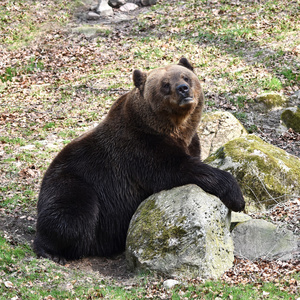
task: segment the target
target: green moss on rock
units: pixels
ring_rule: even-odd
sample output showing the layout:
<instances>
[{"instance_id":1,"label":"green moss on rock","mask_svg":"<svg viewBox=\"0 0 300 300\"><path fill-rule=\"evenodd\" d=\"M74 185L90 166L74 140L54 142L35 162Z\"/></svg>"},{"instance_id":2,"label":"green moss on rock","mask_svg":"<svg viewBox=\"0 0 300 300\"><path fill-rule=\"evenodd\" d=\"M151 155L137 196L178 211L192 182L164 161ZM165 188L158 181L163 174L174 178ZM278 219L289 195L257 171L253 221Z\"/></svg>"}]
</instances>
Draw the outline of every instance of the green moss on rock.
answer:
<instances>
[{"instance_id":1,"label":"green moss on rock","mask_svg":"<svg viewBox=\"0 0 300 300\"><path fill-rule=\"evenodd\" d=\"M266 208L280 201L284 201L287 197L300 194L300 189L299 185L300 179L300 159L285 152L285 151L263 141L258 137L254 135L248 135L247 137L243 137L229 142L208 158L205 162L213 166L230 172L236 177L241 187L247 203L246 210L253 211Z\"/></svg>"},{"instance_id":2,"label":"green moss on rock","mask_svg":"<svg viewBox=\"0 0 300 300\"><path fill-rule=\"evenodd\" d=\"M295 112L290 109L287 109L281 114L281 118L284 123L288 128L292 128L295 131L300 133L300 110L298 107L297 110Z\"/></svg>"},{"instance_id":3,"label":"green moss on rock","mask_svg":"<svg viewBox=\"0 0 300 300\"><path fill-rule=\"evenodd\" d=\"M268 108L270 109L270 108L283 106L286 104L286 100L282 95L272 92L274 93L267 93L257 96L256 101L263 104Z\"/></svg>"},{"instance_id":4,"label":"green moss on rock","mask_svg":"<svg viewBox=\"0 0 300 300\"><path fill-rule=\"evenodd\" d=\"M217 197L206 193L196 185L181 186L168 191L163 191L148 198L138 208L131 221L128 232L126 246L126 257L130 268L136 271L148 269L171 276L179 276L211 278L218 278L225 271L232 266L233 258L233 245L229 230L230 216L229 211Z\"/></svg>"},{"instance_id":5,"label":"green moss on rock","mask_svg":"<svg viewBox=\"0 0 300 300\"><path fill-rule=\"evenodd\" d=\"M147 259L151 259L158 255L162 257L167 253L173 250L174 248L174 252L176 248L172 246L172 240L180 242L182 237L188 233L180 225L185 222L186 217L179 216L178 218L173 220L174 224L166 223L166 218L164 215L163 211L156 206L155 199L150 196L147 201L145 201L139 210L140 214L139 214L138 218L132 220L131 226L137 233L129 235L129 239L127 242L130 244L136 241L131 241L130 238L136 239L137 236L142 236L146 238L142 243L147 243L147 247L143 254ZM156 232L156 236L153 236L153 232Z\"/></svg>"}]
</instances>

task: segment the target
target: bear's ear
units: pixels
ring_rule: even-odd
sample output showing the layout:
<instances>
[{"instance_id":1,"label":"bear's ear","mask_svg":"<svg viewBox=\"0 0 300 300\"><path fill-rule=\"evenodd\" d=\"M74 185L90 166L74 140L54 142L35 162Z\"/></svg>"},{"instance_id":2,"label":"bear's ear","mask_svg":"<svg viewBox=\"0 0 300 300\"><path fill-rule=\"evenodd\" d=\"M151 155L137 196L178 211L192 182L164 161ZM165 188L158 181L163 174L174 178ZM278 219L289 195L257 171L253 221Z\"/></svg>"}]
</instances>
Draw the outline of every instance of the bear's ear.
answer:
<instances>
[{"instance_id":1,"label":"bear's ear","mask_svg":"<svg viewBox=\"0 0 300 300\"><path fill-rule=\"evenodd\" d=\"M192 71L194 71L194 69L187 59L184 57L182 57L179 62L178 65L184 66L185 67Z\"/></svg>"},{"instance_id":2,"label":"bear's ear","mask_svg":"<svg viewBox=\"0 0 300 300\"><path fill-rule=\"evenodd\" d=\"M146 80L147 77L146 73L141 72L143 71L138 70L134 70L133 75L133 80L135 87L139 88L140 89L141 89Z\"/></svg>"}]
</instances>

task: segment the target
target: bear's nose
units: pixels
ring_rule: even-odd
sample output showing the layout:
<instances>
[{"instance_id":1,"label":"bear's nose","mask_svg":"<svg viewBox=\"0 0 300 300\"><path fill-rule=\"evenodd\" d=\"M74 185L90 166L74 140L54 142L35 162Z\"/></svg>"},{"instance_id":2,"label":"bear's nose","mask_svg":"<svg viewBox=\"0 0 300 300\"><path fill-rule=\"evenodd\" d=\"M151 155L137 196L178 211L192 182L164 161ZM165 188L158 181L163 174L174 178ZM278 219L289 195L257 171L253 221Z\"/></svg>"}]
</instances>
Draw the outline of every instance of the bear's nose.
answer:
<instances>
[{"instance_id":1,"label":"bear's nose","mask_svg":"<svg viewBox=\"0 0 300 300\"><path fill-rule=\"evenodd\" d=\"M180 84L182 85L178 85L176 88L176 90L178 94L179 95L184 98L188 97L189 95L189 86L186 84Z\"/></svg>"}]
</instances>

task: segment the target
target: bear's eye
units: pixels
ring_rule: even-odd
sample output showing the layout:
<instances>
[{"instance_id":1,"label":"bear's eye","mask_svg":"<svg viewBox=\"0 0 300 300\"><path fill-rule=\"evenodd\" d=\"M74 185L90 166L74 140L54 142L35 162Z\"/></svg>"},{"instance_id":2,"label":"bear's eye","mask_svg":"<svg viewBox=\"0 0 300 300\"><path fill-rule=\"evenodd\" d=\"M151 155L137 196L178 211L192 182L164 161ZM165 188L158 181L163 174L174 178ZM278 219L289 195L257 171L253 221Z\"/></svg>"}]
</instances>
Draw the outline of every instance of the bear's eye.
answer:
<instances>
[{"instance_id":1,"label":"bear's eye","mask_svg":"<svg viewBox=\"0 0 300 300\"><path fill-rule=\"evenodd\" d=\"M163 82L162 85L162 89L165 94L169 94L170 92L170 88L171 90L170 85L170 83L166 82Z\"/></svg>"},{"instance_id":2,"label":"bear's eye","mask_svg":"<svg viewBox=\"0 0 300 300\"><path fill-rule=\"evenodd\" d=\"M189 78L185 76L184 75L183 80L186 81L188 84L189 82Z\"/></svg>"}]
</instances>

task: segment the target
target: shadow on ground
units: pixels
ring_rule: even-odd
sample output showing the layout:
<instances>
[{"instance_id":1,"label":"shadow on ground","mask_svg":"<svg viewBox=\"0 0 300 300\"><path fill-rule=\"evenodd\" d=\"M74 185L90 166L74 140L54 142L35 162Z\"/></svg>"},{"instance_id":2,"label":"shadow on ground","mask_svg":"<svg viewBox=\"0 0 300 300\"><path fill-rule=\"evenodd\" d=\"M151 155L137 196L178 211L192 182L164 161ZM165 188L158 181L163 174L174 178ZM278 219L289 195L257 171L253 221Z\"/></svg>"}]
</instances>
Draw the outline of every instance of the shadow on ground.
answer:
<instances>
[{"instance_id":1,"label":"shadow on ground","mask_svg":"<svg viewBox=\"0 0 300 300\"><path fill-rule=\"evenodd\" d=\"M90 273L90 272L94 272L98 273L98 276L123 281L134 277L134 274L128 270L124 253L111 257L90 257L68 262L65 267L79 270ZM34 216L11 214L5 214L1 212L0 215L0 230L1 236L5 237L6 240L13 245L24 244L28 244L32 246L35 234L36 217Z\"/></svg>"}]
</instances>

